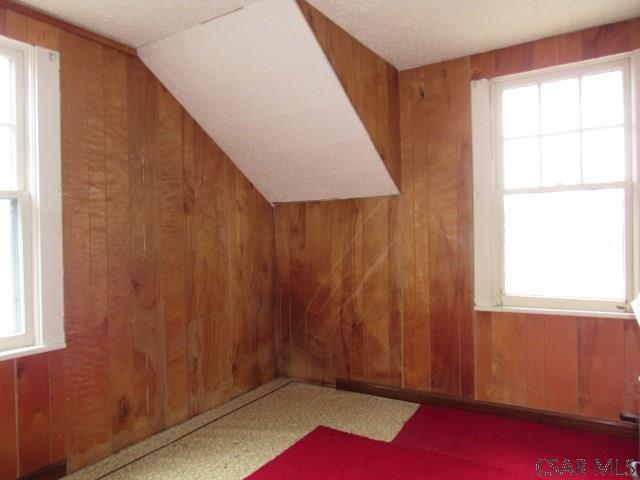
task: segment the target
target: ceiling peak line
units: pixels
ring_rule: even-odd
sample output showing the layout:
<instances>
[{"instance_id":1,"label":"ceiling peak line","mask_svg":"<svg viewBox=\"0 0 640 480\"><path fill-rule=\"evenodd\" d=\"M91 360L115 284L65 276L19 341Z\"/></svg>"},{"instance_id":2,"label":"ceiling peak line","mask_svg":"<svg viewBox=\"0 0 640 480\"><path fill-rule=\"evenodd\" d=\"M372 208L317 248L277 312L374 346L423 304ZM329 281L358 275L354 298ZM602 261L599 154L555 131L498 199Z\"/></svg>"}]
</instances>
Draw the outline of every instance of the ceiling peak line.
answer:
<instances>
[{"instance_id":1,"label":"ceiling peak line","mask_svg":"<svg viewBox=\"0 0 640 480\"><path fill-rule=\"evenodd\" d=\"M193 29L201 27L218 20L222 18L233 14L243 10L246 6L241 6L221 14L199 22L193 25L187 27L179 31L171 33L160 38L151 41L137 47L139 49L144 48L165 40Z\"/></svg>"}]
</instances>

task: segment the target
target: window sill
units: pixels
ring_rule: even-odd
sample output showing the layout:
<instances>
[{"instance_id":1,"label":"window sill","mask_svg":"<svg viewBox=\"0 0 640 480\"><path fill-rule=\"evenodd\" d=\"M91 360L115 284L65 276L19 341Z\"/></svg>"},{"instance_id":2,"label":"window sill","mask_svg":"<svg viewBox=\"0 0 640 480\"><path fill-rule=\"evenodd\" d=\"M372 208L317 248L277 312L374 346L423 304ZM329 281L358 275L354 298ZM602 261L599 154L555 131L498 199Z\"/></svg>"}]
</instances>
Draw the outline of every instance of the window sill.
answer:
<instances>
[{"instance_id":1,"label":"window sill","mask_svg":"<svg viewBox=\"0 0 640 480\"><path fill-rule=\"evenodd\" d=\"M43 353L62 349L66 348L66 343L59 343L61 344L47 345L41 345L25 347L12 350L0 351L0 362Z\"/></svg>"},{"instance_id":2,"label":"window sill","mask_svg":"<svg viewBox=\"0 0 640 480\"><path fill-rule=\"evenodd\" d=\"M554 315L580 317L603 318L608 318L624 320L631 319L631 320L635 319L634 314L629 312L609 312L597 311L575 310L554 309L540 308L506 307L494 307L474 306L475 311L482 312L514 313L544 315Z\"/></svg>"}]
</instances>

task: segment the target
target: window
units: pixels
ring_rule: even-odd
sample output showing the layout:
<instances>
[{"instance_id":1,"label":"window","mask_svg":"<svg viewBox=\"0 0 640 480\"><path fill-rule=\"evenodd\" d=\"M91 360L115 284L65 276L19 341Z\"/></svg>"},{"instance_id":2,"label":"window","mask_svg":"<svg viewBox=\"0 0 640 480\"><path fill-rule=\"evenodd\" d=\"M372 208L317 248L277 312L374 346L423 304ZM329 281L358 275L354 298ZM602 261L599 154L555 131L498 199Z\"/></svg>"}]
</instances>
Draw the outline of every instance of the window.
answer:
<instances>
[{"instance_id":1,"label":"window","mask_svg":"<svg viewBox=\"0 0 640 480\"><path fill-rule=\"evenodd\" d=\"M629 56L619 57L472 83L474 153L476 304L479 308L525 308L620 313L628 313L637 288L637 201L635 185L637 162L634 158L631 97L631 62Z\"/></svg>"},{"instance_id":2,"label":"window","mask_svg":"<svg viewBox=\"0 0 640 480\"><path fill-rule=\"evenodd\" d=\"M0 37L0 360L64 346L62 275L61 181L60 170L59 55L55 52Z\"/></svg>"}]
</instances>

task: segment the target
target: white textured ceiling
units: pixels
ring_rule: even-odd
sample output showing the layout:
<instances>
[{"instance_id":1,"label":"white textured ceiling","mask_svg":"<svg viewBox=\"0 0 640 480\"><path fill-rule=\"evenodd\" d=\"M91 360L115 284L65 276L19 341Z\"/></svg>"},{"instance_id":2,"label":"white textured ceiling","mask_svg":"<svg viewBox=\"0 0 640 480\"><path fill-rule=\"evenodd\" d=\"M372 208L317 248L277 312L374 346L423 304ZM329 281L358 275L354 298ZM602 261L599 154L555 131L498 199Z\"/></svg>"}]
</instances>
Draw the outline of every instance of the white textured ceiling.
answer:
<instances>
[{"instance_id":1,"label":"white textured ceiling","mask_svg":"<svg viewBox=\"0 0 640 480\"><path fill-rule=\"evenodd\" d=\"M640 0L307 0L314 6L383 58L400 69L404 69L516 44L557 34L640 16ZM26 4L135 47L139 47L256 1L250 0L21 0Z\"/></svg>"},{"instance_id":2,"label":"white textured ceiling","mask_svg":"<svg viewBox=\"0 0 640 480\"><path fill-rule=\"evenodd\" d=\"M360 41L400 70L508 46L545 37L640 16L640 0L307 0L314 6Z\"/></svg>"},{"instance_id":3,"label":"white textured ceiling","mask_svg":"<svg viewBox=\"0 0 640 480\"><path fill-rule=\"evenodd\" d=\"M136 48L233 11L258 0L20 0L20 3L33 7L94 32Z\"/></svg>"},{"instance_id":4,"label":"white textured ceiling","mask_svg":"<svg viewBox=\"0 0 640 480\"><path fill-rule=\"evenodd\" d=\"M260 0L234 13L184 31L139 49L139 56L270 202L279 202L366 197L398 194L397 189L325 55L294 0Z\"/></svg>"}]
</instances>

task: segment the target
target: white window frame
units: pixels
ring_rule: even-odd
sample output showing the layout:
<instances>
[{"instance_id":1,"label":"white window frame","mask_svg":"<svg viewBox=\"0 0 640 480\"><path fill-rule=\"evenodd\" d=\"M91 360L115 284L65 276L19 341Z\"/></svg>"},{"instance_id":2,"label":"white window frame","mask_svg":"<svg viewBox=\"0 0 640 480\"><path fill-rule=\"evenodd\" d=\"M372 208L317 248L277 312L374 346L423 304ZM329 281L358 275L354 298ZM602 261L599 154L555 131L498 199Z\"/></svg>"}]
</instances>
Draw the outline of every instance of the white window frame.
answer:
<instances>
[{"instance_id":1,"label":"white window frame","mask_svg":"<svg viewBox=\"0 0 640 480\"><path fill-rule=\"evenodd\" d=\"M638 227L640 223L640 199L638 189L638 174L640 167L637 145L636 125L640 125L638 118L640 103L637 93L640 76L640 51L496 78L479 80L471 82L474 190L474 211L475 309L482 311L508 311L631 318L631 301L636 295L640 285L638 261L640 254ZM504 276L504 241L503 196L510 190L503 190L500 176L502 171L502 149L497 147L502 140L501 127L501 92L507 88L536 84L577 74L581 75L609 71L613 68L622 68L624 72L625 90L625 127L627 143L627 168L625 181L618 183L617 188L624 188L626 195L627 270L626 275L627 292L625 302L576 299L560 299L507 296L503 294ZM545 191L575 190L575 187L548 187ZM601 187L606 184L580 186L581 190ZM513 189L525 194L528 189ZM613 181L606 186L616 186Z\"/></svg>"},{"instance_id":2,"label":"white window frame","mask_svg":"<svg viewBox=\"0 0 640 480\"><path fill-rule=\"evenodd\" d=\"M21 274L22 308L24 331L16 336L0 337L0 361L62 348L66 347L64 328L62 218L61 174L59 53L0 36L0 53L14 59L16 79L16 156L18 189L0 193L0 198L15 199L18 204Z\"/></svg>"}]
</instances>

